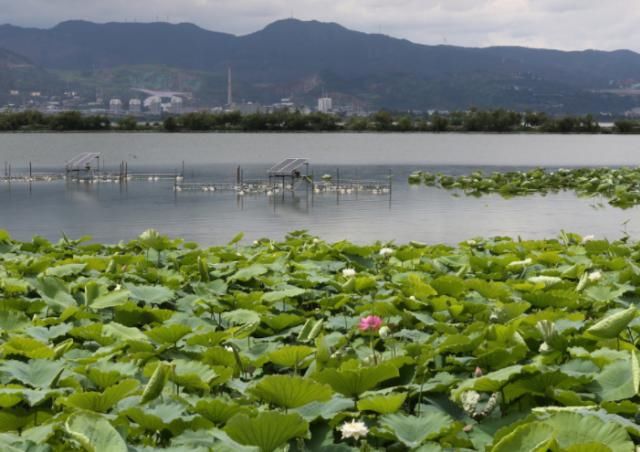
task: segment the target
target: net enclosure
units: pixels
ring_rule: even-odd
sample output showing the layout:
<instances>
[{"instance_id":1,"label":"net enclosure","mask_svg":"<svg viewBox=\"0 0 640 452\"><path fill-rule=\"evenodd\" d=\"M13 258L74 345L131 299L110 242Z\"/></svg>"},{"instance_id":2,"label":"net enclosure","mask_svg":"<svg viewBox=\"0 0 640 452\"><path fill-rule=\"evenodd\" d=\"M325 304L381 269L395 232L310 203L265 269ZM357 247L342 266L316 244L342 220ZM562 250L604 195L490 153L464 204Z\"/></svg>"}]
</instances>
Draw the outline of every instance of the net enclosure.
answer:
<instances>
[{"instance_id":1,"label":"net enclosure","mask_svg":"<svg viewBox=\"0 0 640 452\"><path fill-rule=\"evenodd\" d=\"M274 177L293 176L295 172L299 173L299 169L308 164L308 159L304 158L288 158L275 165L268 170L268 174L270 177Z\"/></svg>"}]
</instances>

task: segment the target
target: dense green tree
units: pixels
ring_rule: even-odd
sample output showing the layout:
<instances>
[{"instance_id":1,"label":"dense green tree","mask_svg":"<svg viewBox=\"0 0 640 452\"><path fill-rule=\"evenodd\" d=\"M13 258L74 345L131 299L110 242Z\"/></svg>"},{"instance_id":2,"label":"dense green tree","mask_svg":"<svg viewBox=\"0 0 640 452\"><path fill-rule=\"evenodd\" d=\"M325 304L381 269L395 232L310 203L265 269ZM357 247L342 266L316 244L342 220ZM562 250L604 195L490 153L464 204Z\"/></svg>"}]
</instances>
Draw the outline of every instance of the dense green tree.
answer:
<instances>
[{"instance_id":1,"label":"dense green tree","mask_svg":"<svg viewBox=\"0 0 640 452\"><path fill-rule=\"evenodd\" d=\"M615 130L617 133L626 134L633 132L635 127L638 125L632 121L628 120L619 120L614 123Z\"/></svg>"},{"instance_id":2,"label":"dense green tree","mask_svg":"<svg viewBox=\"0 0 640 452\"><path fill-rule=\"evenodd\" d=\"M446 132L449 128L449 120L447 117L441 116L437 114L431 117L431 130L435 132Z\"/></svg>"},{"instance_id":3,"label":"dense green tree","mask_svg":"<svg viewBox=\"0 0 640 452\"><path fill-rule=\"evenodd\" d=\"M122 130L131 131L136 130L138 125L137 122L136 118L132 116L127 116L118 120L118 129Z\"/></svg>"},{"instance_id":4,"label":"dense green tree","mask_svg":"<svg viewBox=\"0 0 640 452\"><path fill-rule=\"evenodd\" d=\"M393 117L388 111L382 110L373 114L372 119L374 129L378 131L386 131L391 130L393 123Z\"/></svg>"},{"instance_id":5,"label":"dense green tree","mask_svg":"<svg viewBox=\"0 0 640 452\"><path fill-rule=\"evenodd\" d=\"M169 132L174 132L178 130L179 126L177 121L175 117L172 116L166 117L163 122L163 129Z\"/></svg>"}]
</instances>

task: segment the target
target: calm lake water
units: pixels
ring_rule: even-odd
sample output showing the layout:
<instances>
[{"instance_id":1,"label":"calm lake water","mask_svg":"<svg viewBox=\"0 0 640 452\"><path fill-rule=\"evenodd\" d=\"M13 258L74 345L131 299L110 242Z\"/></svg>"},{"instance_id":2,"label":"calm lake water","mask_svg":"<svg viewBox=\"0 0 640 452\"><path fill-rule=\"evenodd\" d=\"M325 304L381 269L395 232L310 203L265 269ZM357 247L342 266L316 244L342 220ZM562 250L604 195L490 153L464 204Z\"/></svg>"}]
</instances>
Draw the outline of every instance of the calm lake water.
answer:
<instances>
[{"instance_id":1,"label":"calm lake water","mask_svg":"<svg viewBox=\"0 0 640 452\"><path fill-rule=\"evenodd\" d=\"M624 229L635 238L640 238L640 208L622 210L608 206L603 198L578 199L570 192L505 200L496 195L479 198L454 197L451 192L407 185L407 175L417 169L459 174L479 169L490 170L536 167L639 165L640 161L640 138L634 136L419 134L0 134L0 164L7 160L15 173L25 172L30 160L35 171L62 171L65 161L82 152L101 152L107 168L115 171L120 161L128 161L130 171L177 171L185 161L185 181L234 181L236 167L241 164L245 178L263 178L271 165L287 157L309 157L314 175L334 174L339 166L341 178L383 179L393 172L393 196L364 193L338 196L334 193L307 195L304 189L281 196L251 195L239 196L230 192L174 192L171 182L133 181L127 184L22 183L0 184L0 229L6 229L16 238L26 240L37 234L56 240L62 232L72 237L91 235L95 240L110 242L132 239L150 226L167 234L206 244L222 244L239 232L244 231L247 241L262 237L279 239L292 230L305 229L329 241L345 239L361 242L380 240L439 242L454 243L477 236L505 235L538 238L556 236L562 230L617 239Z\"/></svg>"}]
</instances>

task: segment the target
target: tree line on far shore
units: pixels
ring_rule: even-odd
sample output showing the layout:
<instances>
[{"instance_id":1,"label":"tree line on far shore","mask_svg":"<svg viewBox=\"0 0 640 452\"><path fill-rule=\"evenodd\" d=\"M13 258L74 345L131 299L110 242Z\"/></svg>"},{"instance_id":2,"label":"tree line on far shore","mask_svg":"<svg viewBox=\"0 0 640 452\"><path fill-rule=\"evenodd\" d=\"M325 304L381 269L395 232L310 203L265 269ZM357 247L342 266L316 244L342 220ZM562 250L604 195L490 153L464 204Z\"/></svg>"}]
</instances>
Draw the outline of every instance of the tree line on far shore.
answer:
<instances>
[{"instance_id":1,"label":"tree line on far shore","mask_svg":"<svg viewBox=\"0 0 640 452\"><path fill-rule=\"evenodd\" d=\"M0 113L0 131L105 131L109 130L182 132L233 131L260 132L264 131L285 132L356 131L401 132L491 132L498 133L529 132L552 133L616 133L625 134L640 133L640 121L625 119L615 121L612 127L601 127L593 115L553 117L544 113L532 112L521 113L502 109L492 110L472 110L445 114L417 115L397 114L382 110L367 116L344 117L317 112L306 114L295 112L256 113L243 115L239 112L212 113L208 112L197 112L165 117L162 121L142 122L132 116L113 118L103 115L84 115L77 110L48 115L37 111L11 112Z\"/></svg>"}]
</instances>

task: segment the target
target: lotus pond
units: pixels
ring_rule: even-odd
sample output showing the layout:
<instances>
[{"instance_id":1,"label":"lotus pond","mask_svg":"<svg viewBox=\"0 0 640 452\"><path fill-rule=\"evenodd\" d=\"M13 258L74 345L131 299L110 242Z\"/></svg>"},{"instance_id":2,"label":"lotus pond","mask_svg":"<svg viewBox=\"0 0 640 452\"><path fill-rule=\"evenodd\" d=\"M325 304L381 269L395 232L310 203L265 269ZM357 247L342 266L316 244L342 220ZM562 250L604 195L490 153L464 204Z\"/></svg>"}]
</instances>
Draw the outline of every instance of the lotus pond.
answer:
<instances>
[{"instance_id":1,"label":"lotus pond","mask_svg":"<svg viewBox=\"0 0 640 452\"><path fill-rule=\"evenodd\" d=\"M573 191L580 197L588 197L601 196L607 199L610 205L622 208L629 208L640 204L640 168L600 168L582 168L566 169L562 168L556 171L548 171L542 168L534 169L530 171L519 171L497 172L486 174L480 171L473 172L469 175L453 176L437 173L418 171L411 174L408 179L410 184L423 184L450 190L461 190L468 196L480 196L496 192L506 198L517 196L552 193L564 190Z\"/></svg>"},{"instance_id":2,"label":"lotus pond","mask_svg":"<svg viewBox=\"0 0 640 452\"><path fill-rule=\"evenodd\" d=\"M553 240L517 241L507 238L469 240L455 247L441 245L376 243L364 247L347 242L327 243L303 232L293 232L281 243L264 239L244 246L239 236L229 244L206 249L148 231L132 242L106 245L65 238L54 244L38 236L28 243L14 240L0 232L0 448L12 451L146 451L162 449L175 451L474 450L634 451L640 440L638 421L640 366L637 355L640 329L636 306L640 300L640 244L622 240L611 242L566 233Z\"/></svg>"}]
</instances>

